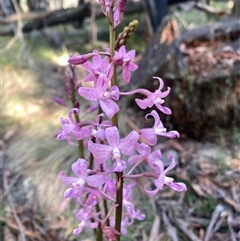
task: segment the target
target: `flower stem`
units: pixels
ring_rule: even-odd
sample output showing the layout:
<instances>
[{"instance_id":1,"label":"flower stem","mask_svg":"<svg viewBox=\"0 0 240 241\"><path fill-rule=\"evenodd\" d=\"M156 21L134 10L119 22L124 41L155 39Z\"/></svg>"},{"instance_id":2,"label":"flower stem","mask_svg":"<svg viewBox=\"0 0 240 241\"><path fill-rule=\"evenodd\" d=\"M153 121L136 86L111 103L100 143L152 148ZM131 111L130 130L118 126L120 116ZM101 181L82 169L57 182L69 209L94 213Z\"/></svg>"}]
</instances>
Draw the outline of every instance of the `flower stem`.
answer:
<instances>
[{"instance_id":1,"label":"flower stem","mask_svg":"<svg viewBox=\"0 0 240 241\"><path fill-rule=\"evenodd\" d=\"M116 204L120 205L116 207L115 225L115 229L120 233L121 233L121 229L122 213L122 208L123 190L123 172L117 172L116 175ZM120 241L120 235L117 235L117 241Z\"/></svg>"},{"instance_id":2,"label":"flower stem","mask_svg":"<svg viewBox=\"0 0 240 241\"><path fill-rule=\"evenodd\" d=\"M97 235L97 241L102 241L103 239L103 231L102 233L101 223L99 223ZM96 211L99 212L101 211L99 204L96 204ZM95 228L94 230L96 230Z\"/></svg>"},{"instance_id":3,"label":"flower stem","mask_svg":"<svg viewBox=\"0 0 240 241\"><path fill-rule=\"evenodd\" d=\"M116 209L115 224L115 228L120 234L121 232L122 211L123 186L123 172L117 172L116 175L116 204L118 204L117 208ZM110 11L109 18L109 32L110 52L110 61L111 61L114 55L115 51L115 32L114 25L113 10L113 6ZM116 66L114 66L114 71L113 76L111 80L111 87L117 85L116 70ZM117 113L113 116L112 121L112 125L117 127L118 129L118 115ZM117 241L120 241L120 236L122 235L116 235L117 239Z\"/></svg>"},{"instance_id":4,"label":"flower stem","mask_svg":"<svg viewBox=\"0 0 240 241\"><path fill-rule=\"evenodd\" d=\"M74 81L75 77L76 79L75 72L75 66L71 66L70 64L70 69L72 73L72 78L70 79L71 87L71 100L73 108L75 108L76 102L77 104L76 93L76 89ZM83 140L78 140L78 144L79 156L80 158L84 158L84 149ZM74 114L74 116L76 123L80 123L80 119L78 115L79 114Z\"/></svg>"},{"instance_id":5,"label":"flower stem","mask_svg":"<svg viewBox=\"0 0 240 241\"><path fill-rule=\"evenodd\" d=\"M110 21L109 22L109 35L110 53L110 61L111 61L115 53L115 41L116 35L115 30L113 25L114 25L113 13L113 9L112 7L109 16ZM117 85L116 71L116 67L114 64L114 70L113 75L111 79L111 87ZM112 125L118 127L118 115L117 113L113 116L112 121Z\"/></svg>"}]
</instances>

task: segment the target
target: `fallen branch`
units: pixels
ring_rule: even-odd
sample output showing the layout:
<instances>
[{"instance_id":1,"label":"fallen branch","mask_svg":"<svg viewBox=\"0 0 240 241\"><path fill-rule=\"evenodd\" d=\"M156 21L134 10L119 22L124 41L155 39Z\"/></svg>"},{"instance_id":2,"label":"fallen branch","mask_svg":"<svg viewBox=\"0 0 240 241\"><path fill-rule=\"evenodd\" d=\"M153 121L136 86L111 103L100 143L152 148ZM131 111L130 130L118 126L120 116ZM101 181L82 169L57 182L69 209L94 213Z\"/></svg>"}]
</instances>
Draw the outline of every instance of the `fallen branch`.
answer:
<instances>
[{"instance_id":1,"label":"fallen branch","mask_svg":"<svg viewBox=\"0 0 240 241\"><path fill-rule=\"evenodd\" d=\"M40 13L36 14L30 13L30 15L25 14L21 14L20 16L22 20L30 20L23 26L22 31L25 32L29 32L36 29L41 29L45 27L53 26L59 24L66 23L84 18L90 17L91 13L91 8L90 4L85 4L75 8L63 9L49 12L45 13ZM131 14L135 12L141 12L143 9L141 2L137 2L129 1L126 6L125 14ZM17 21L18 16L15 14L5 18L0 18L0 22L5 23L12 23ZM1 26L0 36L1 35L3 36L12 34L12 31L9 25L5 26ZM99 7L96 12L96 18L100 18L103 17L103 13L101 11Z\"/></svg>"},{"instance_id":2,"label":"fallen branch","mask_svg":"<svg viewBox=\"0 0 240 241\"><path fill-rule=\"evenodd\" d=\"M213 7L206 4L202 2L195 2L193 6L197 9L205 12L208 14L212 14L220 17L226 15L231 14L227 11L222 11L218 10Z\"/></svg>"}]
</instances>

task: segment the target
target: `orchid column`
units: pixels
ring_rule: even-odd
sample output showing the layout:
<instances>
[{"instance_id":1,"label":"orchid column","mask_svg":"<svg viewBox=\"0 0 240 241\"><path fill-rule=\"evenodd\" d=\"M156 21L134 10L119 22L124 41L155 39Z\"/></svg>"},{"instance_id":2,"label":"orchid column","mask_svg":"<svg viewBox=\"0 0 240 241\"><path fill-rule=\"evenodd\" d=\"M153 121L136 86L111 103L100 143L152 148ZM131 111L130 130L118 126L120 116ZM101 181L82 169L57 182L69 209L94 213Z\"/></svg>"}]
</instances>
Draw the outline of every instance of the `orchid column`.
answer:
<instances>
[{"instance_id":1,"label":"orchid column","mask_svg":"<svg viewBox=\"0 0 240 241\"><path fill-rule=\"evenodd\" d=\"M145 186L146 195L154 196L163 188L164 184L179 192L187 190L185 184L174 182L173 178L166 176L168 171L175 167L175 161L171 156L171 165L164 170L164 166L161 160L161 150L151 151L151 147L156 145L158 135L170 138L180 137L177 131L167 131L156 110L146 115L146 121L151 116L156 120L153 128L143 128L138 132L133 130L126 136L121 139L121 133L118 127L118 117L120 110L118 103L119 97L137 94L143 95L144 99L136 99L137 105L143 110L154 106L160 111L167 115L171 115L171 110L163 105L164 99L170 92L170 87L163 91L164 85L163 80L157 77L160 86L154 93L144 89L138 89L127 92L120 92L116 77L116 68L120 68L122 72L122 78L126 84L130 84L131 72L137 69L137 65L133 63L135 55L135 50L126 51L125 43L128 35L136 28L136 20L125 28L116 42L115 37L115 30L122 21L126 0L99 0L103 12L107 17L109 24L110 47L102 52L95 50L91 53L71 57L68 62L72 65L80 65L89 72L83 81L92 83L92 87L79 86L77 83L73 89L78 91L79 96L89 101L91 106L83 114L79 104L70 109L68 119L61 118L62 128L57 135L58 140L67 140L72 145L72 138L81 144L80 158L72 165L72 170L76 177L69 177L62 171L60 177L62 182L69 187L64 194L64 198L74 198L79 205L79 210L74 212L80 224L73 231L74 235L80 234L85 226L95 230L96 239L99 241L103 240L102 233L110 240L115 240L119 241L121 236L127 234L127 227L133 224L134 220L142 220L146 217L140 210L135 208L132 197L132 190L135 185L135 179L143 176L154 179L155 189L152 190ZM152 171L135 174L132 172L143 163L148 166ZM92 113L99 108L99 113L94 120L87 120L87 114ZM146 143L140 143L140 137L144 137Z\"/></svg>"}]
</instances>

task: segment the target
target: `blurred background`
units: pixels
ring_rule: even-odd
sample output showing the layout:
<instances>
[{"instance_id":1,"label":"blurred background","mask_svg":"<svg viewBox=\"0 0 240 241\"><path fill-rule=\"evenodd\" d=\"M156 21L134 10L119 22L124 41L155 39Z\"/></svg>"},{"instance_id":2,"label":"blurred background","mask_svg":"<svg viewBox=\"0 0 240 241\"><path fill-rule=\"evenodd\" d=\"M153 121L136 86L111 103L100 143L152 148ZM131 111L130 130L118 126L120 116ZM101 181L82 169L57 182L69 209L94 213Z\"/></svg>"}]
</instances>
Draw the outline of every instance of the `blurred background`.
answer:
<instances>
[{"instance_id":1,"label":"blurred background","mask_svg":"<svg viewBox=\"0 0 240 241\"><path fill-rule=\"evenodd\" d=\"M176 241L240 241L240 85L240 0L203 0L195 1L173 0L128 0L124 20L118 29L117 35L134 19L138 20L138 28L126 42L127 50L136 49L136 59L139 69L133 73L131 82L127 87L120 84L122 90L131 90L144 87L152 91L159 87L152 77L159 75L172 90L165 103L174 113L169 117L160 116L168 130L179 130L181 137L176 140L160 139L155 149L162 149L164 164L169 165L168 155L173 155L177 162L177 167L171 174L175 179L186 183L189 191L179 194L167 188L150 200L141 189L148 180L139 180L134 198L136 206L146 213L146 220L135 223L121 240ZM76 207L68 200L63 200L64 186L60 183L59 172L63 170L70 173L70 165L78 159L78 153L76 147L57 141L55 135L61 128L59 117L67 117L68 109L53 101L58 97L67 102L64 89L69 55L87 53L94 49L103 50L108 46L108 23L101 11L97 0L0 0L1 84L1 158L0 173L1 177L0 196L2 203L0 207L0 240L9 241L94 240L92 232L86 232L77 237L72 237L72 231L78 224L71 211ZM144 119L146 112L138 109L132 98L120 100L122 115L119 123L124 136L132 129L136 130L152 124ZM86 74L84 68L76 67L77 77L80 84ZM86 108L87 104L81 99L81 108ZM119 83L122 76L119 72Z\"/></svg>"}]
</instances>

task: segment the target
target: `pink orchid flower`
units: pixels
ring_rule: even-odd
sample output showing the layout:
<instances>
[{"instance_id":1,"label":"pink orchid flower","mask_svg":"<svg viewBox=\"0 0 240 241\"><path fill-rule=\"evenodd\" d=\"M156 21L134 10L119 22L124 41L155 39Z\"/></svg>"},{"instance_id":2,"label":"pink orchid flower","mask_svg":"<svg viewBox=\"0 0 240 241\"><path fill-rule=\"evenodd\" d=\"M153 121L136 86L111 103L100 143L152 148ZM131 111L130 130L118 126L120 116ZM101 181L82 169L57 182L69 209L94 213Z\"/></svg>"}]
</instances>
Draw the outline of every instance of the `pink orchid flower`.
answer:
<instances>
[{"instance_id":1,"label":"pink orchid flower","mask_svg":"<svg viewBox=\"0 0 240 241\"><path fill-rule=\"evenodd\" d=\"M170 92L170 87L168 87L166 91L162 92L163 86L164 88L164 83L162 79L158 77L152 77L159 80L159 87L154 93L147 91L147 98L143 99L144 100L138 99L135 100L138 105L141 109L151 108L154 105L161 111L165 114L169 115L171 114L171 110L167 107L162 106L162 105L165 101L162 99L165 98ZM139 93L141 93L140 91Z\"/></svg>"},{"instance_id":2,"label":"pink orchid flower","mask_svg":"<svg viewBox=\"0 0 240 241\"><path fill-rule=\"evenodd\" d=\"M113 58L113 61L115 65L122 66L123 71L122 74L123 79L128 83L130 82L131 75L131 71L133 71L137 69L138 67L137 65L133 63L136 51L134 50L132 50L127 53L124 45L120 47L119 51L115 51L115 54Z\"/></svg>"},{"instance_id":3,"label":"pink orchid flower","mask_svg":"<svg viewBox=\"0 0 240 241\"><path fill-rule=\"evenodd\" d=\"M64 196L64 198L72 197L73 198L78 198L86 186L92 187L95 188L101 186L105 183L105 179L104 175L98 174L100 175L88 175L89 169L88 171L88 167L89 163L84 159L78 159L77 162L73 163L72 166L72 170L76 177L67 177L64 171L60 173L60 178L63 184L67 185L69 188L65 191Z\"/></svg>"},{"instance_id":4,"label":"pink orchid flower","mask_svg":"<svg viewBox=\"0 0 240 241\"><path fill-rule=\"evenodd\" d=\"M90 101L99 101L100 107L101 107L103 112L110 118L112 118L118 111L119 113L119 107L116 103L115 101L119 99L119 90L117 86L115 86L111 87L108 91L108 83L109 85L108 79L106 79L104 75L101 74L96 82L94 87L80 87L78 90L79 95Z\"/></svg>"},{"instance_id":5,"label":"pink orchid flower","mask_svg":"<svg viewBox=\"0 0 240 241\"><path fill-rule=\"evenodd\" d=\"M91 206L86 206L86 207L81 209L77 212L75 212L76 217L80 220L80 222L77 228L73 230L73 235L77 235L81 233L84 227L88 227L92 229L94 229L98 227L99 223L98 219L99 213L96 213L94 209L94 206L90 205Z\"/></svg>"},{"instance_id":6,"label":"pink orchid flower","mask_svg":"<svg viewBox=\"0 0 240 241\"><path fill-rule=\"evenodd\" d=\"M134 152L134 146L136 142L137 142L139 138L139 134L135 131L130 132L126 137L120 140L120 136L118 128L114 126L112 127L106 128L105 133L106 139L109 145L100 144L94 143L91 141L88 142L88 148L89 150L93 155L97 163L100 164L105 163L111 156L114 161L113 170L120 172L126 169L127 166L125 161L122 158L122 154L125 155L129 156L133 154Z\"/></svg>"},{"instance_id":7,"label":"pink orchid flower","mask_svg":"<svg viewBox=\"0 0 240 241\"><path fill-rule=\"evenodd\" d=\"M88 82L92 81L96 82L98 79L100 75L106 76L104 77L109 80L110 80L113 74L113 65L109 63L109 57L107 57L107 56L102 59L100 55L98 54L94 56L93 55L92 62L88 61L86 63L82 64L82 67L90 73L84 78L85 83L86 82ZM96 53L98 51L93 51L93 53Z\"/></svg>"},{"instance_id":8,"label":"pink orchid flower","mask_svg":"<svg viewBox=\"0 0 240 241\"><path fill-rule=\"evenodd\" d=\"M152 164L156 159L160 159L162 157L161 152L162 151L158 150L151 152L151 148L146 144L144 143L136 143L135 146L135 148L139 154L134 155L129 158L128 161L131 164L133 164L140 160L145 160L152 168Z\"/></svg>"},{"instance_id":9,"label":"pink orchid flower","mask_svg":"<svg viewBox=\"0 0 240 241\"><path fill-rule=\"evenodd\" d=\"M168 158L172 160L170 166L164 170L164 165L162 161L160 161L160 160L153 163L153 166L155 166L156 176L157 177L154 182L156 189L152 191L147 190L146 188L147 184L144 189L146 193L150 196L154 196L163 188L164 184L168 186L174 190L178 192L186 191L187 189L185 184L180 182L175 183L173 178L169 177L166 176L166 173L171 170L176 166L176 163L173 157L171 156Z\"/></svg>"},{"instance_id":10,"label":"pink orchid flower","mask_svg":"<svg viewBox=\"0 0 240 241\"><path fill-rule=\"evenodd\" d=\"M92 127L90 126L84 126L82 127L75 121L73 116L79 114L79 110L78 108L74 108L69 111L68 116L69 119L66 119L61 117L60 120L62 127L61 131L57 134L57 138L58 140L62 140L67 139L72 135L78 140L81 140L86 137L90 136L92 131Z\"/></svg>"},{"instance_id":11,"label":"pink orchid flower","mask_svg":"<svg viewBox=\"0 0 240 241\"><path fill-rule=\"evenodd\" d=\"M145 116L146 120L148 120L148 116L151 115L154 117L155 121L154 126L151 128L144 128L140 130L141 136L143 137L147 140L148 144L152 146L156 145L157 141L157 135L164 136L170 138L175 138L180 136L178 132L177 131L173 131L167 132L165 127L163 125L158 114L154 109L153 111Z\"/></svg>"}]
</instances>

